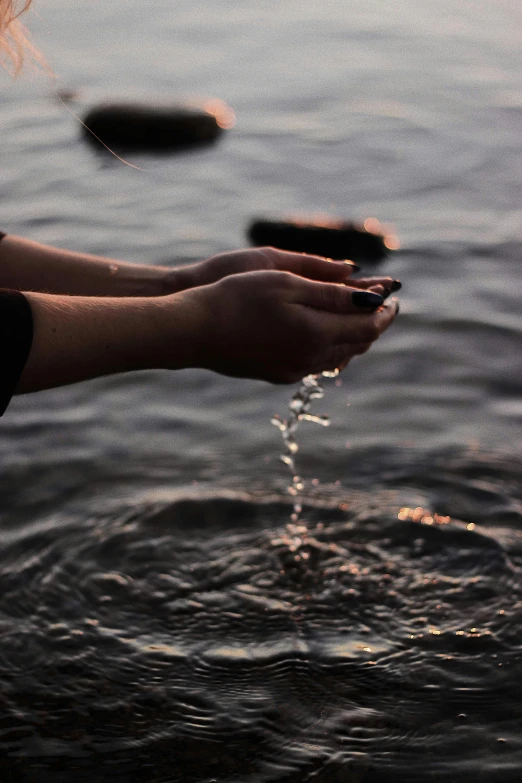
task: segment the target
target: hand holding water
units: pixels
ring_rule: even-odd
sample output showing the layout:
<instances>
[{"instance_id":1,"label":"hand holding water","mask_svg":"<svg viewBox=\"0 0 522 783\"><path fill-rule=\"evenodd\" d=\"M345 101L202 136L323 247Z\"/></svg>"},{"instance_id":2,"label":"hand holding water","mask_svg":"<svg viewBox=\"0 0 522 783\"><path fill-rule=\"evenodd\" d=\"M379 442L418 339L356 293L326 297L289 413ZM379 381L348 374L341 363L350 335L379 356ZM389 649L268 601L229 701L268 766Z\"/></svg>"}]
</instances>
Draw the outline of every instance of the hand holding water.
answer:
<instances>
[{"instance_id":1,"label":"hand holding water","mask_svg":"<svg viewBox=\"0 0 522 783\"><path fill-rule=\"evenodd\" d=\"M356 287L309 280L296 274L280 271L256 271L227 276L215 283L190 290L180 295L192 301L191 311L201 326L197 327L198 365L231 376L253 378L278 383L292 383L306 375L345 366L355 356L366 352L372 344L392 323L398 311L397 301L385 303L382 295L375 290L364 291Z\"/></svg>"}]
</instances>

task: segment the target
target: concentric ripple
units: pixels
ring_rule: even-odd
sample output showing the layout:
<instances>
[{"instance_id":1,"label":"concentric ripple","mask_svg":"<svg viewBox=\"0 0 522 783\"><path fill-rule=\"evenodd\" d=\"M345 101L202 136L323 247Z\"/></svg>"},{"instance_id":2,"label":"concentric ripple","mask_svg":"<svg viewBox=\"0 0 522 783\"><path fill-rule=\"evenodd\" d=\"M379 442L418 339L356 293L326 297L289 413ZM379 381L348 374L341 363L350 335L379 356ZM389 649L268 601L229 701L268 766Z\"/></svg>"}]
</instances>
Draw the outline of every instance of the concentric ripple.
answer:
<instances>
[{"instance_id":1,"label":"concentric ripple","mask_svg":"<svg viewBox=\"0 0 522 783\"><path fill-rule=\"evenodd\" d=\"M419 476L409 475L411 505L383 484L379 493L326 487L304 506L302 523L289 525L291 503L275 495L209 491L174 495L170 501L141 504L121 514L50 525L5 546L0 574L1 700L0 744L5 774L32 781L323 781L438 780L468 781L478 773L481 781L515 780L522 765L520 709L522 598L522 528L514 516L515 497L505 495L506 475L477 478L478 462L472 479L461 476L458 495L481 500L477 522L455 518L440 506L417 506ZM438 479L451 492L449 474ZM491 513L485 520L485 497Z\"/></svg>"}]
</instances>

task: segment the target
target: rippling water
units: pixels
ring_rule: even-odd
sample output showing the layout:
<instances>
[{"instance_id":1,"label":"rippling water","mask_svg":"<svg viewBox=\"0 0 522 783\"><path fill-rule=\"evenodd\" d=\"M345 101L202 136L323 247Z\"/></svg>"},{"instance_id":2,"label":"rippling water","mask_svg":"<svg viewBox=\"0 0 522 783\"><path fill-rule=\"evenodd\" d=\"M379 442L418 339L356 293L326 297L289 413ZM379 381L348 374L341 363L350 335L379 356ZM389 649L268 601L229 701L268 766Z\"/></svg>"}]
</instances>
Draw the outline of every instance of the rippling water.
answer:
<instances>
[{"instance_id":1,"label":"rippling water","mask_svg":"<svg viewBox=\"0 0 522 783\"><path fill-rule=\"evenodd\" d=\"M310 495L298 525L287 525L292 504L282 496L259 489L249 492L155 488L104 514L99 506L86 515L87 486L75 498L54 502L52 510L29 513L24 529L12 524L6 532L0 576L2 707L0 734L5 768L12 776L22 771L31 780L214 780L443 780L516 780L522 763L520 712L522 569L520 470L498 455L449 452L427 455L363 452L346 490L334 485L318 487Z\"/></svg>"},{"instance_id":2,"label":"rippling water","mask_svg":"<svg viewBox=\"0 0 522 783\"><path fill-rule=\"evenodd\" d=\"M235 108L238 124L215 148L177 157L133 156L138 172L83 145L77 120L57 101L47 80L28 76L1 92L1 229L43 241L133 260L173 262L241 246L247 221L261 214L326 211L350 218L373 216L394 225L403 248L379 268L403 280L400 318L374 349L325 386L326 394L313 411L330 415L332 427L299 429L298 472L306 479L302 520L292 528L279 433L268 422L276 412L284 417L292 390L192 371L118 376L16 399L0 423L0 778L41 783L65 781L321 781L519 781L522 770L521 736L522 532L520 255L522 250L521 169L520 7L513 1L399 3L392 11L384 0L337 2L150 2L66 5L54 0L37 0L31 27L59 77L56 87L77 90L74 112L108 97L218 96Z\"/></svg>"}]
</instances>

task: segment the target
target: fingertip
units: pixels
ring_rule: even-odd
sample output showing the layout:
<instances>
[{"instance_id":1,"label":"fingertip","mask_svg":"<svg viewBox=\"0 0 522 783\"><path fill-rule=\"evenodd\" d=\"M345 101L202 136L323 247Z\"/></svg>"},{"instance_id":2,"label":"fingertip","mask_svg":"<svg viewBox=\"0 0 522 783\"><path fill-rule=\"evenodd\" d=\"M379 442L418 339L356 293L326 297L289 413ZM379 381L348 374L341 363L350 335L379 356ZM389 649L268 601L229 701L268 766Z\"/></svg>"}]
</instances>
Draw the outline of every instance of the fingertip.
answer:
<instances>
[{"instance_id":1,"label":"fingertip","mask_svg":"<svg viewBox=\"0 0 522 783\"><path fill-rule=\"evenodd\" d=\"M352 302L355 307L370 309L374 309L380 306L384 303L384 298L379 292L358 290L352 293Z\"/></svg>"},{"instance_id":2,"label":"fingertip","mask_svg":"<svg viewBox=\"0 0 522 783\"><path fill-rule=\"evenodd\" d=\"M394 321L398 312L398 300L394 297L387 301L380 307L376 310L375 314L376 318L375 323L380 333L384 332Z\"/></svg>"},{"instance_id":3,"label":"fingertip","mask_svg":"<svg viewBox=\"0 0 522 783\"><path fill-rule=\"evenodd\" d=\"M389 293L385 286L378 284L374 284L376 285L373 285L366 290L368 290L379 295L383 297L383 301L389 294Z\"/></svg>"},{"instance_id":4,"label":"fingertip","mask_svg":"<svg viewBox=\"0 0 522 783\"><path fill-rule=\"evenodd\" d=\"M394 315L398 312L399 308L399 300L395 297L386 300L383 305L380 309L380 311L389 313Z\"/></svg>"}]
</instances>

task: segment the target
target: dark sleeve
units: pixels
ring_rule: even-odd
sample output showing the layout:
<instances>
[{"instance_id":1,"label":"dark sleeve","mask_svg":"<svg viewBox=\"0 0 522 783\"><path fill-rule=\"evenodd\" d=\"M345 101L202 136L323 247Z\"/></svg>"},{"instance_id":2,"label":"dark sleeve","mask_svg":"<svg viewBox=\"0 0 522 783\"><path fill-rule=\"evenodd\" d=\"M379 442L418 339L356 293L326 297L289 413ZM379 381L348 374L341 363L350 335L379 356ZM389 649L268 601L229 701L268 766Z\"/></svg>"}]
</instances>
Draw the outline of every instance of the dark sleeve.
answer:
<instances>
[{"instance_id":1,"label":"dark sleeve","mask_svg":"<svg viewBox=\"0 0 522 783\"><path fill-rule=\"evenodd\" d=\"M21 292L4 289L0 289L0 417L5 411L17 385L28 357L32 342L33 332L33 322L31 308L25 296Z\"/></svg>"}]
</instances>

